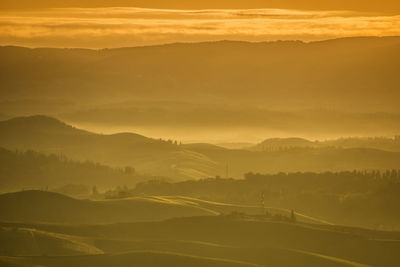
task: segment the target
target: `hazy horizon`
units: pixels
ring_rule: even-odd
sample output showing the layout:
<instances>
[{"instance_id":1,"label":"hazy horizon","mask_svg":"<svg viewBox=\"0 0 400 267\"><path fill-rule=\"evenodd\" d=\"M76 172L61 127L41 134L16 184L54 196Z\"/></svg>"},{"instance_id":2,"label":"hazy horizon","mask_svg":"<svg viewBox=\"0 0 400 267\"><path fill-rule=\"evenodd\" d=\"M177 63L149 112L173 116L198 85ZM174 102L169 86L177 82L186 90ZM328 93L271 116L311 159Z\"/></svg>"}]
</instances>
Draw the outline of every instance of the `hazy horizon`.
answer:
<instances>
[{"instance_id":1,"label":"hazy horizon","mask_svg":"<svg viewBox=\"0 0 400 267\"><path fill-rule=\"evenodd\" d=\"M392 137L400 133L400 111L397 99L400 97L398 88L399 78L395 71L400 65L398 49L400 37L350 37L317 42L239 42L231 41L171 44L156 46L95 50L44 48L32 49L17 47L0 47L4 60L0 66L4 74L2 80L5 86L1 92L0 113L3 118L42 114L52 116L82 128L101 133L133 132L156 138L172 139L187 142L225 143L240 142L256 143L270 137L298 137L321 140L352 136L366 137L371 136Z\"/></svg>"},{"instance_id":2,"label":"hazy horizon","mask_svg":"<svg viewBox=\"0 0 400 267\"><path fill-rule=\"evenodd\" d=\"M256 267L323 267L356 266L396 267L400 266L400 93L400 2L393 0L370 1L352 0L321 1L317 0L195 0L191 1L173 0L0 0L0 266L9 267L39 266L44 267Z\"/></svg>"},{"instance_id":3,"label":"hazy horizon","mask_svg":"<svg viewBox=\"0 0 400 267\"><path fill-rule=\"evenodd\" d=\"M199 42L229 40L251 41L255 42L281 40L292 40L313 41L347 37L364 36L400 36L400 17L396 15L346 10L319 10L283 9L205 9L196 10L157 9L126 7L103 7L101 8L63 8L3 10L0 14L0 45L13 45L33 47L94 48L109 48L154 45L181 42Z\"/></svg>"},{"instance_id":4,"label":"hazy horizon","mask_svg":"<svg viewBox=\"0 0 400 267\"><path fill-rule=\"evenodd\" d=\"M184 143L210 143L216 145L226 143L245 143L256 144L270 138L302 138L313 141L323 141L344 138L372 138L376 137L389 138L393 138L399 135L400 130L396 130L392 132L338 133L306 133L302 131L297 132L274 129L244 127L240 128L228 128L224 129L219 128L206 130L199 127L195 127L189 126L180 128L164 126L139 126L117 125L86 122L72 122L70 124L78 128L101 134L134 133L157 139L159 138L166 139L178 140Z\"/></svg>"}]
</instances>

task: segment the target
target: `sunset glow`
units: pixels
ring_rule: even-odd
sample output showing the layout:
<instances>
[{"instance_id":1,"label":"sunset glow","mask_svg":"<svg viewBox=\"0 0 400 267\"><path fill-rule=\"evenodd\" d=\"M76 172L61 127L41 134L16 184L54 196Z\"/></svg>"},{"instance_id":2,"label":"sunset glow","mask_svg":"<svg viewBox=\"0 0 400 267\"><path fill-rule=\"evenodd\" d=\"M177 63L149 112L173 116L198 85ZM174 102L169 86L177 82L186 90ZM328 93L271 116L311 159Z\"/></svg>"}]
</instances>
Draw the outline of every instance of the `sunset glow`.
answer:
<instances>
[{"instance_id":1,"label":"sunset glow","mask_svg":"<svg viewBox=\"0 0 400 267\"><path fill-rule=\"evenodd\" d=\"M400 267L400 0L15 0L0 0L0 267L11 267Z\"/></svg>"},{"instance_id":2,"label":"sunset glow","mask_svg":"<svg viewBox=\"0 0 400 267\"><path fill-rule=\"evenodd\" d=\"M5 45L39 46L50 47L77 47L96 48L147 45L177 42L192 42L225 40L260 41L283 40L301 40L306 41L355 36L392 36L400 34L400 15L374 15L351 11L310 11L275 9L246 9L182 10L150 9L123 7L117 8L75 8L47 9L24 11L9 11L0 13L0 44Z\"/></svg>"}]
</instances>

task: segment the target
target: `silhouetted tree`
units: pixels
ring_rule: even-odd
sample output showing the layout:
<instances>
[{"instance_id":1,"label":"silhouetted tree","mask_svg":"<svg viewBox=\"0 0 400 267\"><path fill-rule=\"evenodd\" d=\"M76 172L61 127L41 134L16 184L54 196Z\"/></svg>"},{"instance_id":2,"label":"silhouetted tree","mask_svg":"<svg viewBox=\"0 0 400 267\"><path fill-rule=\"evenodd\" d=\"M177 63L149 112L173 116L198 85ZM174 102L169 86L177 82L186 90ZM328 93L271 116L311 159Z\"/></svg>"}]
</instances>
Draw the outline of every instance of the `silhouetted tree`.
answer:
<instances>
[{"instance_id":1,"label":"silhouetted tree","mask_svg":"<svg viewBox=\"0 0 400 267\"><path fill-rule=\"evenodd\" d=\"M96 184L94 187L93 185L92 192L92 196L97 197L99 194Z\"/></svg>"},{"instance_id":2,"label":"silhouetted tree","mask_svg":"<svg viewBox=\"0 0 400 267\"><path fill-rule=\"evenodd\" d=\"M296 218L294 210L292 208L291 213L291 217L290 218L291 222L295 223L296 222Z\"/></svg>"},{"instance_id":3,"label":"silhouetted tree","mask_svg":"<svg viewBox=\"0 0 400 267\"><path fill-rule=\"evenodd\" d=\"M127 166L126 168L125 166L124 172L125 174L130 175L135 173L135 169L131 167Z\"/></svg>"}]
</instances>

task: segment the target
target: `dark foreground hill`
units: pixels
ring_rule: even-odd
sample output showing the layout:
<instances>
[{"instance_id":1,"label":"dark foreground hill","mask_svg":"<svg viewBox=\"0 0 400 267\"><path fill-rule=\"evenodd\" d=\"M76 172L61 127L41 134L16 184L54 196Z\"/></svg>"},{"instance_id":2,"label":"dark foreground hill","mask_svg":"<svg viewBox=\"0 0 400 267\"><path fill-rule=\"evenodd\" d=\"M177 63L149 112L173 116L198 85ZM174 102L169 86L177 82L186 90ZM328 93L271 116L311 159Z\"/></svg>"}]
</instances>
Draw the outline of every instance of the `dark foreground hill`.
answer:
<instances>
[{"instance_id":1,"label":"dark foreground hill","mask_svg":"<svg viewBox=\"0 0 400 267\"><path fill-rule=\"evenodd\" d=\"M211 258L186 255L174 253L170 253L150 251L145 251L143 252L133 252L121 254L86 256L62 257L38 257L30 258L26 257L16 258L6 258L0 257L0 263L4 266L26 266L23 264L38 264L38 266L59 267L71 267L69 266L86 267L94 266L99 267L107 267L112 266L116 267L131 266L162 267L160 266L195 267L207 266L214 267L256 267L261 265L254 264L226 259Z\"/></svg>"},{"instance_id":2,"label":"dark foreground hill","mask_svg":"<svg viewBox=\"0 0 400 267\"><path fill-rule=\"evenodd\" d=\"M2 256L0 260L4 266L22 266L28 264L51 266L129 266L140 262L146 266L182 266L212 266L231 266L251 264L265 266L359 266L398 266L399 260L400 238L399 233L374 231L352 228L276 222L259 218L245 217L219 216L215 217L196 217L177 219L160 222L77 226L73 225L29 224L19 224L1 223L2 231L10 231L8 239L13 242L1 242ZM60 235L77 250L71 254L58 254L54 251L40 256L43 239L39 239L36 245L39 250L27 257L28 255L7 253L7 248L23 243L23 239L12 239L12 232L16 235L24 229L31 229L33 237L40 233L60 239ZM84 250L82 244L87 244L86 255L80 256ZM76 244L80 239L80 245Z\"/></svg>"}]
</instances>

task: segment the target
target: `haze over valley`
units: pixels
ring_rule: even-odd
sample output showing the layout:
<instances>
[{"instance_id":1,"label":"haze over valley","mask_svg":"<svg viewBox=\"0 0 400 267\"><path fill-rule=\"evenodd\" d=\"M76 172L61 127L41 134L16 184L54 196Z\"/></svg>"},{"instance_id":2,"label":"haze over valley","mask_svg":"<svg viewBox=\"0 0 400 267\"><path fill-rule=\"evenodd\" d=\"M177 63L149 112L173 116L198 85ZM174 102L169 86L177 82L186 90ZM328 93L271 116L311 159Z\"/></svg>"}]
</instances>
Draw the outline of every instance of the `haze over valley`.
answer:
<instances>
[{"instance_id":1,"label":"haze over valley","mask_svg":"<svg viewBox=\"0 0 400 267\"><path fill-rule=\"evenodd\" d=\"M0 2L0 266L14 267L129 266L157 267L248 266L306 267L345 266L399 266L400 236L400 108L400 4L395 1L323 1L246 1L72 0L4 1Z\"/></svg>"},{"instance_id":2,"label":"haze over valley","mask_svg":"<svg viewBox=\"0 0 400 267\"><path fill-rule=\"evenodd\" d=\"M3 100L0 109L3 118L41 114L47 114L82 128L104 133L133 132L156 138L175 139L185 142L206 142L211 143L244 142L256 143L268 138L293 136L316 140L334 139L349 136L360 137L377 136L392 137L399 132L398 86L399 52L400 39L396 37L368 38L351 38L309 43L288 41L284 42L251 43L241 42L217 42L194 44L175 44L159 46L103 50L61 49L33 49L13 47L0 47L2 60L0 64L3 88L0 93Z\"/></svg>"}]
</instances>

